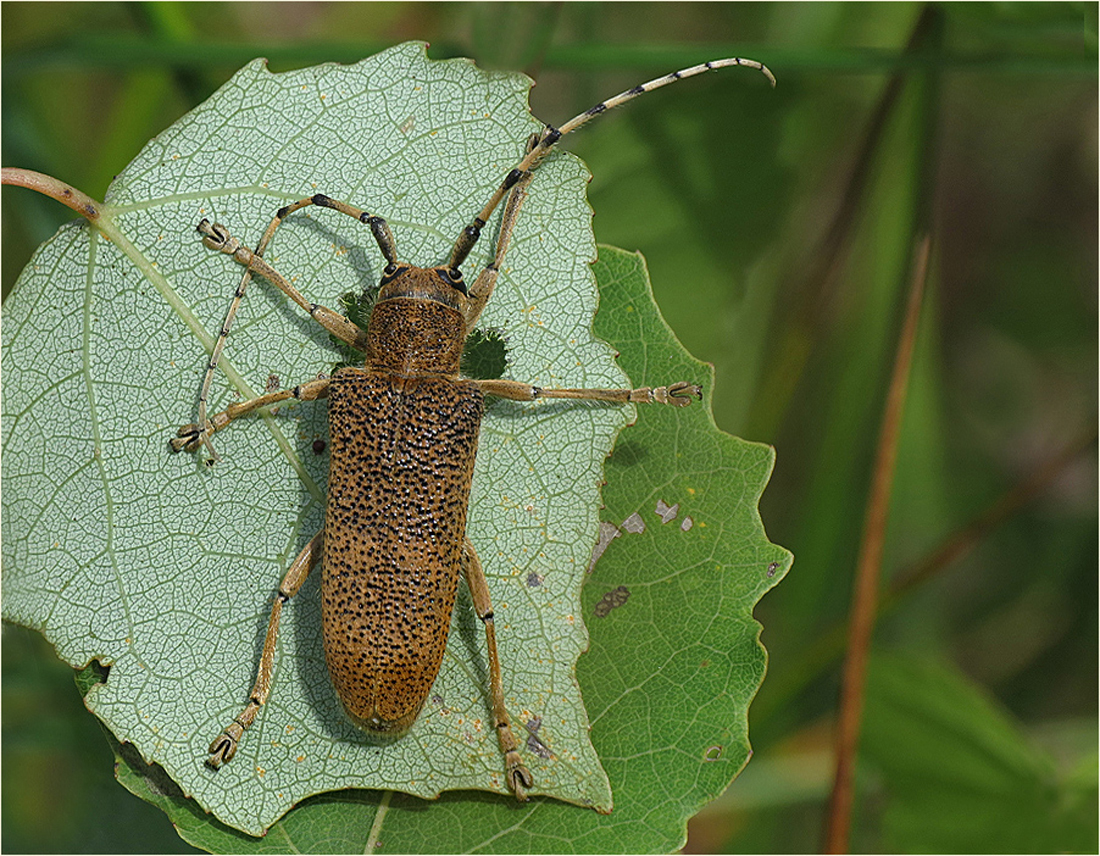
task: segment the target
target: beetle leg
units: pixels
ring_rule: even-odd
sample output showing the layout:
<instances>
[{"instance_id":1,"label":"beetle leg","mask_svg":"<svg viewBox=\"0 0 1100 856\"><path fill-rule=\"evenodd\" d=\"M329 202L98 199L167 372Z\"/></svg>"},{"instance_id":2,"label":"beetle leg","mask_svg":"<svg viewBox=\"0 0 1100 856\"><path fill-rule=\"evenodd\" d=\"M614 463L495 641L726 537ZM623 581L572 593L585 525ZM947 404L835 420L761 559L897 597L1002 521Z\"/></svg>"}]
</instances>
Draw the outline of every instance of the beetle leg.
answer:
<instances>
[{"instance_id":1,"label":"beetle leg","mask_svg":"<svg viewBox=\"0 0 1100 856\"><path fill-rule=\"evenodd\" d=\"M230 330L253 273L258 272L267 277L334 335L362 351L365 344L365 334L347 319L325 307L308 303L290 283L271 269L269 265L255 263L242 259L255 259L260 261L276 230L290 214L311 205L332 209L352 217L369 226L389 268L396 262L396 250L392 234L384 219L321 194L316 194L279 209L254 250L238 258L239 242L231 237L225 227L215 224L212 228L205 218L198 226L198 231L205 235L204 242L208 247L234 256L236 260L246 265L246 269L232 299L208 365L199 399L199 423L206 423L206 403L213 377ZM207 436L203 441L211 454L211 463L218 458Z\"/></svg>"},{"instance_id":2,"label":"beetle leg","mask_svg":"<svg viewBox=\"0 0 1100 856\"><path fill-rule=\"evenodd\" d=\"M504 756L507 784L520 802L528 800L526 790L532 787L534 782L532 775L523 763L518 750L518 744L511 727L510 717L504 702L500 663L496 643L493 613L488 587L480 561L472 543L466 537L463 549L463 568L476 613L484 624L486 632L490 677L493 724L498 735L501 751Z\"/></svg>"},{"instance_id":3,"label":"beetle leg","mask_svg":"<svg viewBox=\"0 0 1100 856\"><path fill-rule=\"evenodd\" d=\"M245 401L232 404L225 410L206 420L201 430L198 423L187 424L179 428L176 436L169 441L171 451L176 452L184 450L191 452L197 450L200 444L206 442L213 433L223 428L231 421L265 406L273 405L291 398L301 401L309 401L327 397L330 383L330 378L321 378L284 390L268 394Z\"/></svg>"},{"instance_id":4,"label":"beetle leg","mask_svg":"<svg viewBox=\"0 0 1100 856\"><path fill-rule=\"evenodd\" d=\"M228 229L220 223L212 223L205 219L198 224L197 231L204 235L203 243L209 248L229 255L237 262L247 268L246 274L251 273L259 274L277 287L334 336L361 350L366 347L366 333L345 317L322 305L313 303L306 299L290 281L277 271L258 253L247 247L229 233ZM234 316L243 289L239 286L231 312ZM228 332L227 323L219 337L219 345L223 343Z\"/></svg>"},{"instance_id":5,"label":"beetle leg","mask_svg":"<svg viewBox=\"0 0 1100 856\"><path fill-rule=\"evenodd\" d=\"M282 608L285 603L297 593L315 563L320 559L324 533L317 533L292 563L282 581L273 603L257 675L245 709L218 736L211 744L206 764L215 770L233 758L244 731L255 719L261 707L267 700L270 694L276 644Z\"/></svg>"},{"instance_id":6,"label":"beetle leg","mask_svg":"<svg viewBox=\"0 0 1100 856\"><path fill-rule=\"evenodd\" d=\"M693 399L702 399L701 386L692 383L680 382L656 388L645 387L634 389L560 389L543 388L512 380L473 380L485 394L518 401L534 401L540 399L572 399L602 401L617 403L656 403L677 406L688 406Z\"/></svg>"},{"instance_id":7,"label":"beetle leg","mask_svg":"<svg viewBox=\"0 0 1100 856\"><path fill-rule=\"evenodd\" d=\"M513 186L505 208L492 262L481 271L470 290L470 302L466 318L467 332L472 331L494 290L499 272L510 244L511 239L520 210L527 196L526 190L532 179L532 174L528 173ZM528 142L528 152L538 143L538 135L532 135Z\"/></svg>"}]
</instances>

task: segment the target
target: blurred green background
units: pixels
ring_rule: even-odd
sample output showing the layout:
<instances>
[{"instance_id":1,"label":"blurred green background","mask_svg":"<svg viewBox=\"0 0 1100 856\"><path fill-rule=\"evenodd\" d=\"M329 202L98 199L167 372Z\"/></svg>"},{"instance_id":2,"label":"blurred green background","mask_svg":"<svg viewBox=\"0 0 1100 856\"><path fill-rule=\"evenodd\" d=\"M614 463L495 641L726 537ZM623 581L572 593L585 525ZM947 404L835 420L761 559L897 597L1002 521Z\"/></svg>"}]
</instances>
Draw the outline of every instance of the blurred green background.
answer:
<instances>
[{"instance_id":1,"label":"blurred green background","mask_svg":"<svg viewBox=\"0 0 1100 856\"><path fill-rule=\"evenodd\" d=\"M690 824L689 852L817 850L831 776L831 739L841 647L871 468L914 243L926 228L933 236L931 268L900 445L883 572L887 585L913 579L877 625L859 766L853 849L863 851L1095 851L1097 847L1097 6L1093 4L688 4L3 3L2 163L47 172L102 200L110 180L148 140L210 94L253 56L266 56L276 72L326 61L353 61L404 39L427 39L432 57L471 56L486 68L523 70L540 82L531 95L534 114L553 124L630 85L702 60L735 54L766 61L780 81L773 92L731 69L647 96L567 141L595 172L590 191L598 241L645 252L661 310L690 351L716 366L715 416L720 428L777 447L777 470L760 506L769 537L796 553L794 571L756 610L770 654L769 675L749 717L755 758L729 791ZM2 849L7 852L187 851L161 812L132 797L112 780L112 754L63 666L35 633L3 626ZM28 190L3 191L3 283L5 295L32 252L71 212Z\"/></svg>"}]
</instances>

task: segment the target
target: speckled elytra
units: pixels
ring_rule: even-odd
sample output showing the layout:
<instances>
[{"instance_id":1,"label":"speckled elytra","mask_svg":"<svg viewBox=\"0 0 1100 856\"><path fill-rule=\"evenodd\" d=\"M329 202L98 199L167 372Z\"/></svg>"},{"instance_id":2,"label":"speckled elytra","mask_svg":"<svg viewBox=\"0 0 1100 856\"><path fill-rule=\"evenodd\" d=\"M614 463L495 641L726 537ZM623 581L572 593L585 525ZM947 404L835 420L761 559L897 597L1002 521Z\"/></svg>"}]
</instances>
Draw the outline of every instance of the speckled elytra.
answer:
<instances>
[{"instance_id":1,"label":"speckled elytra","mask_svg":"<svg viewBox=\"0 0 1100 856\"><path fill-rule=\"evenodd\" d=\"M547 389L512 380L460 378L462 348L491 296L534 171L559 139L603 112L674 81L726 66L748 66L775 80L768 69L754 60L730 58L705 63L646 82L600 103L557 128L547 126L528 141L526 154L458 237L446 263L423 268L399 261L393 236L385 219L319 193L280 209L252 251L220 224L204 220L197 225L207 247L227 254L246 268L211 356L199 401L198 422L181 427L169 446L173 451L206 449L217 460L209 437L238 417L291 398L303 401L328 398L331 459L324 527L292 562L275 597L255 682L244 710L211 742L207 763L215 769L232 759L245 732L269 697L281 610L320 559L322 566L322 630L327 670L348 717L360 728L397 738L413 724L429 694L443 658L460 574L464 575L486 634L493 725L498 735L508 786L523 801L534 780L523 762L505 705L489 589L478 557L465 529L479 431L486 395L527 402L543 399L580 399L617 403L657 403L684 407L701 396L701 387L689 381L635 389ZM235 404L207 419L206 403L211 381L240 301L254 273L274 284L334 336L365 354L364 366L341 368L333 375ZM262 257L280 223L307 205L333 209L368 225L386 263L366 331L335 311L309 301ZM493 260L467 289L461 269L491 215L507 196Z\"/></svg>"}]
</instances>

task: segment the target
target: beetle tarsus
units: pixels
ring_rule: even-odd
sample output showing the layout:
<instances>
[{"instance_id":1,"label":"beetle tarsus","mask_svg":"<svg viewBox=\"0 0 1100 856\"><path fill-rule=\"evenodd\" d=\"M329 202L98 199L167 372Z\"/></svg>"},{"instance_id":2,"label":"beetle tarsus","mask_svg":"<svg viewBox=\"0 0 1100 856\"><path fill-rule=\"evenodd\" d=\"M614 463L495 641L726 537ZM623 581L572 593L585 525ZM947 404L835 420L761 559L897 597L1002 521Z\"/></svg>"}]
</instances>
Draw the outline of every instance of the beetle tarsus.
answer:
<instances>
[{"instance_id":1,"label":"beetle tarsus","mask_svg":"<svg viewBox=\"0 0 1100 856\"><path fill-rule=\"evenodd\" d=\"M505 755L506 775L509 786L518 801L525 803L528 799L527 790L533 786L534 780L530 772L523 764L518 752L510 751Z\"/></svg>"},{"instance_id":2,"label":"beetle tarsus","mask_svg":"<svg viewBox=\"0 0 1100 856\"><path fill-rule=\"evenodd\" d=\"M702 390L700 385L687 382L679 382L669 385L666 389L666 403L679 407L690 405L692 399L702 400Z\"/></svg>"},{"instance_id":3,"label":"beetle tarsus","mask_svg":"<svg viewBox=\"0 0 1100 856\"><path fill-rule=\"evenodd\" d=\"M243 728L239 722L235 721L222 731L209 747L209 756L206 760L206 765L216 770L223 764L231 760L236 752L239 740L243 734Z\"/></svg>"},{"instance_id":4,"label":"beetle tarsus","mask_svg":"<svg viewBox=\"0 0 1100 856\"><path fill-rule=\"evenodd\" d=\"M201 431L196 423L191 423L178 428L177 436L169 440L170 450L175 453L182 451L192 452L197 451L200 445L211 435L213 426L207 419L207 431Z\"/></svg>"}]
</instances>

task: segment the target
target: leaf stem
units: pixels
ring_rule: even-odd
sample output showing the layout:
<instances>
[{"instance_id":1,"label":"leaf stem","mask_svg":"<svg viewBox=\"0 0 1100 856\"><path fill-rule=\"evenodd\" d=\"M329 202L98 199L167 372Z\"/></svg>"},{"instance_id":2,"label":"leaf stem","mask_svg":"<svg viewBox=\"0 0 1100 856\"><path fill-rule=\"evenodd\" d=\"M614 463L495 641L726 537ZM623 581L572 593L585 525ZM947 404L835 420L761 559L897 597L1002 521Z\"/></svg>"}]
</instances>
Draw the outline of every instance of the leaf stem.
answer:
<instances>
[{"instance_id":1,"label":"leaf stem","mask_svg":"<svg viewBox=\"0 0 1100 856\"><path fill-rule=\"evenodd\" d=\"M83 192L51 176L23 168L6 167L2 169L2 184L29 188L52 198L62 203L93 223L99 219L104 205Z\"/></svg>"},{"instance_id":2,"label":"leaf stem","mask_svg":"<svg viewBox=\"0 0 1100 856\"><path fill-rule=\"evenodd\" d=\"M373 854L379 843L378 837L385 817L388 812L389 804L394 792L392 790L388 790L383 793L382 798L379 803L371 828L369 832L367 842L364 848L364 854Z\"/></svg>"},{"instance_id":3,"label":"leaf stem","mask_svg":"<svg viewBox=\"0 0 1100 856\"><path fill-rule=\"evenodd\" d=\"M895 114L905 85L910 78L911 67L902 63L887 80L863 130L840 200L830 221L816 241L816 246L808 257L800 256L795 262L797 272L786 278L794 284L788 295L794 313L781 332L782 340L774 352L780 356L769 366L759 386L770 391L747 430L750 435L774 436L783 416L790 412L790 403L818 344L835 323L836 309L841 293L840 278L848 259L856 220L860 214L876 161L875 154L880 149L891 119ZM922 50L935 17L935 11L926 6L915 24L900 55L906 58Z\"/></svg>"},{"instance_id":4,"label":"leaf stem","mask_svg":"<svg viewBox=\"0 0 1100 856\"><path fill-rule=\"evenodd\" d=\"M880 612L894 608L905 595L934 577L942 569L968 553L980 540L1033 499L1045 492L1068 465L1097 443L1097 431L1084 432L1052 457L1041 464L1024 480L1016 484L964 527L945 539L934 551L897 578L880 601Z\"/></svg>"},{"instance_id":5,"label":"leaf stem","mask_svg":"<svg viewBox=\"0 0 1100 856\"><path fill-rule=\"evenodd\" d=\"M847 852L854 787L854 768L862 714L868 654L875 621L881 565L898 444L926 278L932 237L925 233L916 248L908 302L887 397L875 462L853 592L847 651L842 676L836 740L836 771L826 819L825 853Z\"/></svg>"}]
</instances>

